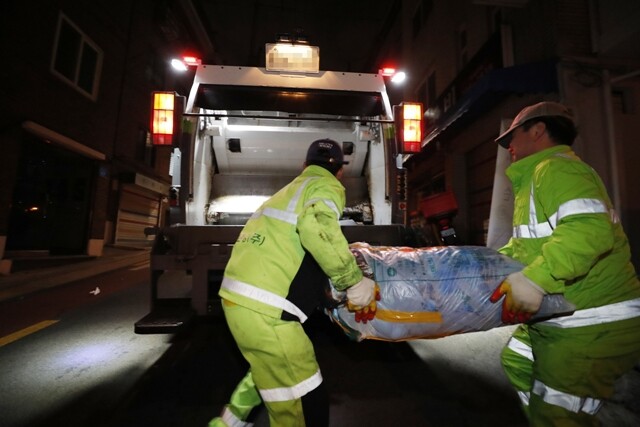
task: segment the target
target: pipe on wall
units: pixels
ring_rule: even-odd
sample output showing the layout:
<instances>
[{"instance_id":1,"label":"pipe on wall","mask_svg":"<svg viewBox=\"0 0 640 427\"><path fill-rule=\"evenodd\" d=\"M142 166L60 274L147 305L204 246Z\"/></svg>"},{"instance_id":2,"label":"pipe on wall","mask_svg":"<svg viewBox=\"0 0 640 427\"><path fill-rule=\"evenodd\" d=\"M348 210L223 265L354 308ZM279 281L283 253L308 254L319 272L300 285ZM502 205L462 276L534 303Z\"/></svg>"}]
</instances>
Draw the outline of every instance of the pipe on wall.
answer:
<instances>
[{"instance_id":1,"label":"pipe on wall","mask_svg":"<svg viewBox=\"0 0 640 427\"><path fill-rule=\"evenodd\" d=\"M640 75L640 70L636 70L619 76L613 77L608 69L603 69L603 93L605 124L610 155L611 169L612 195L612 201L615 209L618 215L622 215L621 207L620 194L619 172L618 167L618 160L615 137L615 127L612 95L613 87L612 85Z\"/></svg>"}]
</instances>

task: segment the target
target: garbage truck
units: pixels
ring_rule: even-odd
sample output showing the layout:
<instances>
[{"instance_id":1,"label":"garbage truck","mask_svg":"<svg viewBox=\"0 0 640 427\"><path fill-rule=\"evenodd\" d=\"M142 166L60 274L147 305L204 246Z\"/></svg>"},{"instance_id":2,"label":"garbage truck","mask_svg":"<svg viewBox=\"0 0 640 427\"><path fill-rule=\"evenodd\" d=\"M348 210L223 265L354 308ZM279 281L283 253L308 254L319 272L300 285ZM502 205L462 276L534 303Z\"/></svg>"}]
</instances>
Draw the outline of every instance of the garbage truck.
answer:
<instances>
[{"instance_id":1,"label":"garbage truck","mask_svg":"<svg viewBox=\"0 0 640 427\"><path fill-rule=\"evenodd\" d=\"M220 313L220 302L217 295L226 264L243 225L260 205L302 171L307 149L314 140L328 137L340 143L347 161L342 181L346 189L347 204L340 222L348 242L365 242L372 245L411 245L411 233L406 224L406 192L402 156L420 151L422 138L422 104L405 102L392 107L386 88L387 74L319 71L319 48L313 46L273 43L266 46L265 67L226 66L197 63L193 84L187 98L171 92L154 92L152 103L152 130L154 143L171 145L172 195L168 224L146 230L154 239L150 259L150 313L135 323L135 332L141 334L178 332L200 317Z\"/></svg>"}]
</instances>

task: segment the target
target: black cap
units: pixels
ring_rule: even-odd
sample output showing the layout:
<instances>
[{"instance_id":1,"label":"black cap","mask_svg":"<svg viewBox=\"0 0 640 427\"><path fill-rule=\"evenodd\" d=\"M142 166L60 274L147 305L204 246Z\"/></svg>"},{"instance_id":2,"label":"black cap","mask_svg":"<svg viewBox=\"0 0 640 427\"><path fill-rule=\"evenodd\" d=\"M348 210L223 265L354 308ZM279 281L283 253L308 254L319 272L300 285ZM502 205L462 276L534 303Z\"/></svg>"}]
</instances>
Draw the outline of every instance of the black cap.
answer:
<instances>
[{"instance_id":1,"label":"black cap","mask_svg":"<svg viewBox=\"0 0 640 427\"><path fill-rule=\"evenodd\" d=\"M340 146L336 141L329 139L321 139L312 142L308 150L306 158L306 162L308 165L315 164L319 164L334 165L339 167L350 162L344 160L343 152Z\"/></svg>"}]
</instances>

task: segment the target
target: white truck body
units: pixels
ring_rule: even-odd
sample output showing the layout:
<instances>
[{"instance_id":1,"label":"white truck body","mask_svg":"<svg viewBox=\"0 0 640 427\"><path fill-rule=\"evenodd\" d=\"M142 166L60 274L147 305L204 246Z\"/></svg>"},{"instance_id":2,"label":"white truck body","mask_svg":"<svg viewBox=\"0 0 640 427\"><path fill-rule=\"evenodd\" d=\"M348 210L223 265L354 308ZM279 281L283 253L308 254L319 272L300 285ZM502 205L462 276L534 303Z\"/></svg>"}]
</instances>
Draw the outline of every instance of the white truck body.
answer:
<instances>
[{"instance_id":1,"label":"white truck body","mask_svg":"<svg viewBox=\"0 0 640 427\"><path fill-rule=\"evenodd\" d=\"M329 138L342 143L348 163L342 181L346 188L348 225L342 227L349 241L365 241L371 244L404 245L403 213L398 198L403 192L398 186L398 171L395 166L396 146L392 130L392 109L387 95L383 75L324 71L313 74L278 73L255 67L199 65L184 111L185 124L181 141L174 157L174 185L179 191L178 206L173 209L170 226L155 230L156 239L151 258L151 282L152 313L136 323L136 333L170 333L188 323L188 314L205 315L216 311L217 290L234 241L242 226L262 201L276 192L302 171L307 149L313 140Z\"/></svg>"},{"instance_id":2,"label":"white truck body","mask_svg":"<svg viewBox=\"0 0 640 427\"><path fill-rule=\"evenodd\" d=\"M206 99L216 97L215 92L221 88L229 93L224 96L243 97L253 90L265 89L253 100L248 100L247 104L266 108L265 103L271 103L270 108L277 108L280 100L271 97L308 97L314 102L312 93L333 93L322 97L328 102L340 102L347 98L357 104L358 113L376 112L379 119L390 120L392 115L382 75L339 72L323 72L316 74L284 74L269 72L263 68L204 65L198 68L185 110L187 114L219 114L219 117L207 116L190 117L194 128L193 176L188 191L190 196L186 205L186 225L204 225L208 223L203 207L211 202L211 196L239 195L240 185L226 190L216 183L231 176L236 183L270 181L269 177L294 177L302 170L306 151L312 141L322 138L330 138L339 142L348 141L353 144L353 153L345 156L349 163L345 168L345 182L355 187L357 198L360 191L357 180L365 180L373 213L373 224L391 224L391 202L388 196L388 180L383 134L380 123L363 123L356 121L335 121L331 120L354 120L361 116L334 113L349 113L347 106L311 106L305 111L301 103L291 102L298 111L264 110L248 110L241 99L234 100L232 107L226 107L223 99ZM240 140L241 152L231 152L228 148L228 140L233 138ZM264 188L255 195L271 195L280 188ZM369 106L354 99L362 94ZM324 117L328 120L295 120ZM293 120L282 120L294 116Z\"/></svg>"}]
</instances>

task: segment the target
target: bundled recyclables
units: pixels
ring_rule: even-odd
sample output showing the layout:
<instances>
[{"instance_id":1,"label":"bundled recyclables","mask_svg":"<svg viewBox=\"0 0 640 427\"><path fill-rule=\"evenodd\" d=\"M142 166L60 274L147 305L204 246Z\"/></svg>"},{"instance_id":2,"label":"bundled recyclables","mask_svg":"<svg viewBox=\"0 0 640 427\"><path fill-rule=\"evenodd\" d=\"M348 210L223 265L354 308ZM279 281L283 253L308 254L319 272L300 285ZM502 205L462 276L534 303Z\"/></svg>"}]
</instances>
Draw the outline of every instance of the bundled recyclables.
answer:
<instances>
[{"instance_id":1,"label":"bundled recyclables","mask_svg":"<svg viewBox=\"0 0 640 427\"><path fill-rule=\"evenodd\" d=\"M423 338L435 338L462 333L487 330L501 326L501 303L491 303L488 298L506 276L523 268L522 264L487 247L473 246L451 246L419 248L372 246L365 243L353 243L351 248L364 274L377 282L380 288L381 299L377 304L377 313L374 319L366 323L356 323L354 313L348 311L344 303L345 295L331 287L330 300L334 303L324 311L353 340L374 339L389 341L400 341Z\"/></svg>"}]
</instances>

